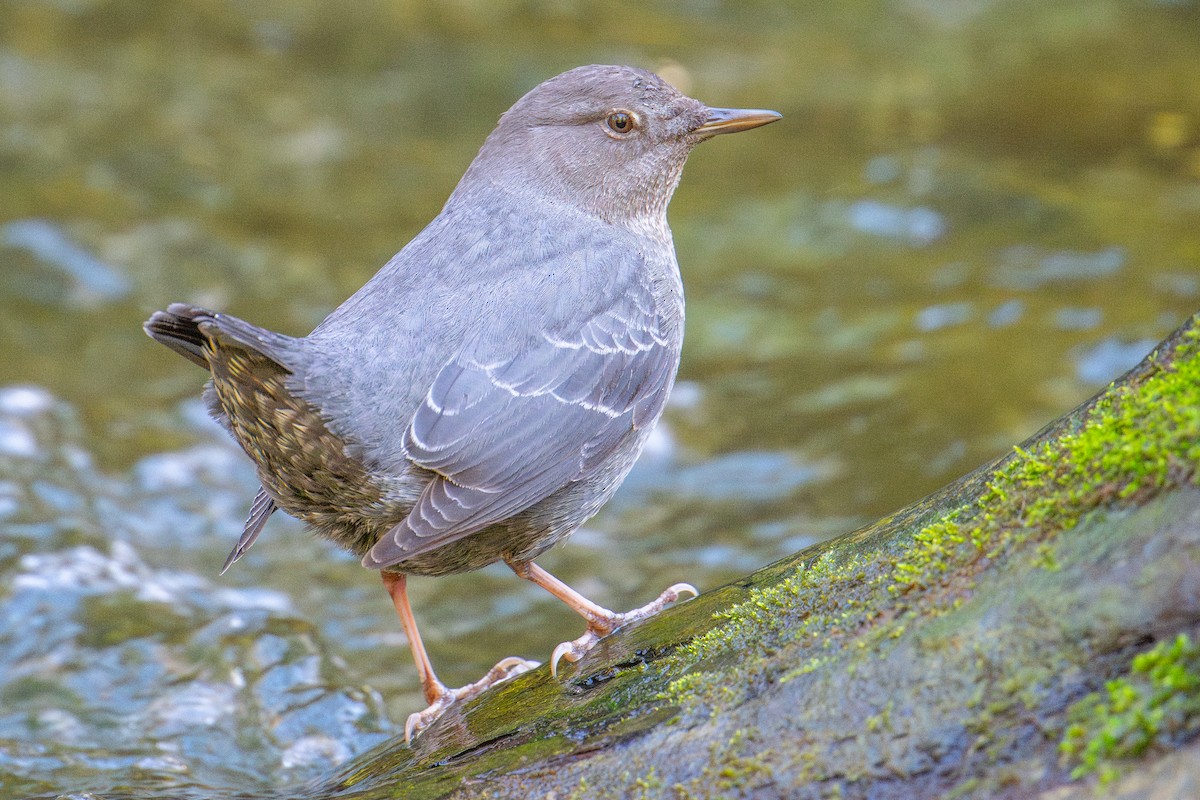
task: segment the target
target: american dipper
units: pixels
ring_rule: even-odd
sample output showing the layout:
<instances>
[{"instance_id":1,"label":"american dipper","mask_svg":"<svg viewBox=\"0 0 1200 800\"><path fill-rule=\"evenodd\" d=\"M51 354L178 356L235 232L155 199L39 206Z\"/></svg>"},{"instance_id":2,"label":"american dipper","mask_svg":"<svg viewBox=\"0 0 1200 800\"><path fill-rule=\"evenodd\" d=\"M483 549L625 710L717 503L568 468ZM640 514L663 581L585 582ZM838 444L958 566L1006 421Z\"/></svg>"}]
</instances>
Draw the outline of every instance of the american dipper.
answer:
<instances>
[{"instance_id":1,"label":"american dipper","mask_svg":"<svg viewBox=\"0 0 1200 800\"><path fill-rule=\"evenodd\" d=\"M651 72L620 66L584 66L552 78L530 91L503 115L438 216L371 279L304 338L265 330L232 316L178 303L152 315L143 327L150 336L212 373L205 395L210 408L255 463L262 484L226 568L247 551L278 507L362 558L364 567L380 570L412 649L429 708L408 717L407 738L451 705L537 664L517 658L504 659L477 683L450 690L435 677L406 597L407 574L436 576L478 569L501 559L519 576L545 588L585 618L585 635L554 648L551 672L562 658L574 663L605 634L655 613L694 587L678 583L644 607L620 615L593 603L532 562L594 515L625 478L661 413L679 365L684 315L682 284L665 212L691 148L712 136L755 128L781 118L773 111L711 108L682 94Z\"/></svg>"}]
</instances>

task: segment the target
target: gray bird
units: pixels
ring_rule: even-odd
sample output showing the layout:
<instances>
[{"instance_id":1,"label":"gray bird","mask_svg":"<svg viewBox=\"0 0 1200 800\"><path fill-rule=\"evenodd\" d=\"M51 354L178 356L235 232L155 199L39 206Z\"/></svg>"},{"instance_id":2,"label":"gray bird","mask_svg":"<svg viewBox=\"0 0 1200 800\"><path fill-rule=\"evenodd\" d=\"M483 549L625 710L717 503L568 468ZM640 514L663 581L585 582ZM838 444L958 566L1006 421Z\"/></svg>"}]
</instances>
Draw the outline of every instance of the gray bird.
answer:
<instances>
[{"instance_id":1,"label":"gray bird","mask_svg":"<svg viewBox=\"0 0 1200 800\"><path fill-rule=\"evenodd\" d=\"M429 708L408 718L406 737L423 728L451 704L536 665L519 658L504 659L477 683L451 690L437 680L420 638L405 591L407 574L437 576L478 569L503 559L517 575L547 589L585 618L586 634L553 650L551 665L576 661L604 635L654 613L695 588L679 583L642 608L619 614L591 602L532 562L594 515L624 480L663 410L679 364L684 316L682 285L666 211L691 148L714 135L751 129L781 118L775 111L711 108L682 94L651 72L620 66L585 66L566 72L535 87L503 115L438 216L372 278L306 337L296 338L260 328L235 317L179 303L152 315L143 327L150 336L212 373L205 395L213 415L227 427L255 464L262 484L226 569L248 550L275 509L283 509L380 570L412 648Z\"/></svg>"}]
</instances>

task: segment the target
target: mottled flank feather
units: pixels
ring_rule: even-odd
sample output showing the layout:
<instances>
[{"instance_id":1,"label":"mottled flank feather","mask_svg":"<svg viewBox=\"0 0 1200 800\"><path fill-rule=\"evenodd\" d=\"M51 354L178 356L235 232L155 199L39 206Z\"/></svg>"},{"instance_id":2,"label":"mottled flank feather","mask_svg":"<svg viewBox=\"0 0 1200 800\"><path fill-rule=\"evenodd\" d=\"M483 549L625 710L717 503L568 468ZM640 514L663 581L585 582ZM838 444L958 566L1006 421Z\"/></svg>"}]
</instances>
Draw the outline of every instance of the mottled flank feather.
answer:
<instances>
[{"instance_id":1,"label":"mottled flank feather","mask_svg":"<svg viewBox=\"0 0 1200 800\"><path fill-rule=\"evenodd\" d=\"M256 463L262 487L276 505L336 539L341 545L358 552L379 536L379 522L372 519L372 510L379 514L384 505L384 482L371 478L361 460L347 456L345 442L331 433L318 410L296 396L288 386L289 371L271 358L208 327L205 354L210 365L215 393L238 442Z\"/></svg>"}]
</instances>

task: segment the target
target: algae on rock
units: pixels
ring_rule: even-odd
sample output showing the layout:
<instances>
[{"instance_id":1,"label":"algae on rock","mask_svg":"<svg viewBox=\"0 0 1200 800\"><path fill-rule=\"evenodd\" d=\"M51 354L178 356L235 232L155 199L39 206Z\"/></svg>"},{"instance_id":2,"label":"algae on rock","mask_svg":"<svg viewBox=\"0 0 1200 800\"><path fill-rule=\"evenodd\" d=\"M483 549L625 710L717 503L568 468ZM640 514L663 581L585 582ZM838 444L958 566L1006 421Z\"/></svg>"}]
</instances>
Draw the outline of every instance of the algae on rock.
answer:
<instances>
[{"instance_id":1,"label":"algae on rock","mask_svg":"<svg viewBox=\"0 0 1200 800\"><path fill-rule=\"evenodd\" d=\"M543 667L450 712L407 747L395 741L361 757L314 793L334 797L943 797L1024 797L1065 787L1094 770L1111 782L1200 780L1195 760L1169 757L1200 734L1197 689L1187 669L1152 672L1173 651L1200 639L1200 317L1195 317L1127 375L1005 456L876 525L813 547L608 638L557 682ZM1172 697L1144 702L1147 719L1172 713L1171 736L1147 735L1146 747L1095 746L1090 723L1116 718L1133 703L1121 683L1141 669L1151 670L1147 692L1169 686Z\"/></svg>"}]
</instances>

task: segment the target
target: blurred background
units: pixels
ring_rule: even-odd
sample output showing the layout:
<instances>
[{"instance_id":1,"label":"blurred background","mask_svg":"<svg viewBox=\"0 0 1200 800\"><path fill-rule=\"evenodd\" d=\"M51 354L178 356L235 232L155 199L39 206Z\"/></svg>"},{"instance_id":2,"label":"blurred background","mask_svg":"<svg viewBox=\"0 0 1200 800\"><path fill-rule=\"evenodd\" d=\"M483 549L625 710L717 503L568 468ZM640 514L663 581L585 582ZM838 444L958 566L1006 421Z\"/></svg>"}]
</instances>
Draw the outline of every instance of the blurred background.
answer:
<instances>
[{"instance_id":1,"label":"blurred background","mask_svg":"<svg viewBox=\"0 0 1200 800\"><path fill-rule=\"evenodd\" d=\"M643 603L677 580L711 589L810 544L874 521L1000 454L1103 387L1200 307L1200 6L1187 0L1036 2L1032 0L866 0L862 2L412 2L0 0L0 388L0 666L0 783L18 796L83 788L192 786L205 795L310 776L386 737L422 702L406 645L377 578L278 514L248 557L217 579L257 484L246 458L206 419L198 399L203 372L143 336L141 321L173 300L199 303L293 335L307 333L435 215L501 112L541 80L582 63L625 63L652 69L711 105L776 108L785 120L762 130L709 142L693 153L670 213L689 304L680 382L652 446L613 503L541 564L598 601L619 610ZM500 567L473 575L412 582L414 606L440 676L452 685L473 680L503 655L543 658L582 627L563 606Z\"/></svg>"}]
</instances>

